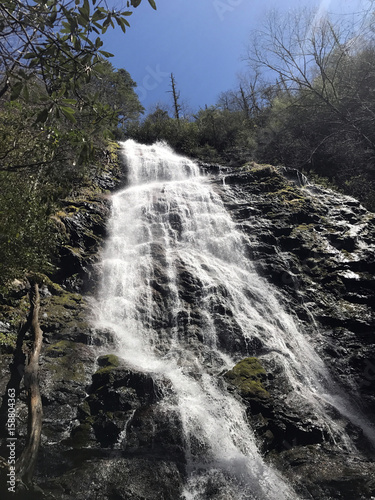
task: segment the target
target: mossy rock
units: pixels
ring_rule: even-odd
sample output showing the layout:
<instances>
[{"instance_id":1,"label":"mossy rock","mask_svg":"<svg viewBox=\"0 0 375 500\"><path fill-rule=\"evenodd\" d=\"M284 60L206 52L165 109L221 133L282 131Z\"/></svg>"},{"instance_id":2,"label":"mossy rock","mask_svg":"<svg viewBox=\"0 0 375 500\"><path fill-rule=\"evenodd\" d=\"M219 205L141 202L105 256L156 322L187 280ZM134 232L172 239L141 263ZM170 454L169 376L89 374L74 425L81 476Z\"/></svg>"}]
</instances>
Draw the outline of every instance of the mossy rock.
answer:
<instances>
[{"instance_id":1,"label":"mossy rock","mask_svg":"<svg viewBox=\"0 0 375 500\"><path fill-rule=\"evenodd\" d=\"M46 275L42 273L38 273L34 272L31 275L32 279L40 285L46 285L51 293L54 295L59 295L63 293L64 291L60 285L56 283L55 283Z\"/></svg>"},{"instance_id":2,"label":"mossy rock","mask_svg":"<svg viewBox=\"0 0 375 500\"><path fill-rule=\"evenodd\" d=\"M66 340L61 340L47 347L45 351L45 361L44 365L52 382L55 382L67 380L80 383L85 383L86 381L85 359L82 355L81 349L86 349L85 345Z\"/></svg>"},{"instance_id":3,"label":"mossy rock","mask_svg":"<svg viewBox=\"0 0 375 500\"><path fill-rule=\"evenodd\" d=\"M95 439L95 437L92 425L87 419L86 421L82 423L77 427L73 429L70 438L67 439L66 443L74 448L84 448L91 445L91 444Z\"/></svg>"},{"instance_id":4,"label":"mossy rock","mask_svg":"<svg viewBox=\"0 0 375 500\"><path fill-rule=\"evenodd\" d=\"M44 331L56 330L56 325L60 325L61 327L74 329L75 328L83 331L88 330L89 326L86 319L85 303L80 294L65 292L57 296L51 296L43 299L42 306L41 326Z\"/></svg>"},{"instance_id":5,"label":"mossy rock","mask_svg":"<svg viewBox=\"0 0 375 500\"><path fill-rule=\"evenodd\" d=\"M57 361L48 363L47 367L48 367L50 377L52 382L58 382L66 380L73 382L82 383L86 383L86 376L85 367L82 362L73 364L70 356L66 356Z\"/></svg>"},{"instance_id":6,"label":"mossy rock","mask_svg":"<svg viewBox=\"0 0 375 500\"><path fill-rule=\"evenodd\" d=\"M61 340L51 345L46 348L46 354L50 357L59 357L65 355L66 355L67 351L75 348L76 344L74 342L66 340Z\"/></svg>"},{"instance_id":7,"label":"mossy rock","mask_svg":"<svg viewBox=\"0 0 375 500\"><path fill-rule=\"evenodd\" d=\"M100 368L96 371L93 377L97 380L103 375L111 373L112 371L120 366L120 360L116 355L112 354L107 354L109 355L103 355L99 357L97 361Z\"/></svg>"},{"instance_id":8,"label":"mossy rock","mask_svg":"<svg viewBox=\"0 0 375 500\"><path fill-rule=\"evenodd\" d=\"M276 173L276 167L273 166L269 164L259 164L253 161L250 161L242 166L240 170L247 171L256 172L261 174L262 175L270 175Z\"/></svg>"},{"instance_id":9,"label":"mossy rock","mask_svg":"<svg viewBox=\"0 0 375 500\"><path fill-rule=\"evenodd\" d=\"M108 354L106 355L99 356L99 357L97 361L99 366L102 367L116 367L120 366L120 360L116 355L112 354Z\"/></svg>"},{"instance_id":10,"label":"mossy rock","mask_svg":"<svg viewBox=\"0 0 375 500\"><path fill-rule=\"evenodd\" d=\"M6 324L5 324L0 321L0 353L11 353L15 350L17 340L17 336L16 332L10 330L10 326L9 329Z\"/></svg>"},{"instance_id":11,"label":"mossy rock","mask_svg":"<svg viewBox=\"0 0 375 500\"><path fill-rule=\"evenodd\" d=\"M51 305L60 306L70 309L75 309L80 306L82 299L82 295L74 293L66 292L65 292L61 294L61 295L53 297L54 298L50 301Z\"/></svg>"},{"instance_id":12,"label":"mossy rock","mask_svg":"<svg viewBox=\"0 0 375 500\"><path fill-rule=\"evenodd\" d=\"M263 382L268 378L265 370L257 358L253 357L248 357L236 364L233 369L229 371L225 374L225 378L238 389L241 395L245 397L256 397L264 399L269 398L270 395L263 385Z\"/></svg>"}]
</instances>

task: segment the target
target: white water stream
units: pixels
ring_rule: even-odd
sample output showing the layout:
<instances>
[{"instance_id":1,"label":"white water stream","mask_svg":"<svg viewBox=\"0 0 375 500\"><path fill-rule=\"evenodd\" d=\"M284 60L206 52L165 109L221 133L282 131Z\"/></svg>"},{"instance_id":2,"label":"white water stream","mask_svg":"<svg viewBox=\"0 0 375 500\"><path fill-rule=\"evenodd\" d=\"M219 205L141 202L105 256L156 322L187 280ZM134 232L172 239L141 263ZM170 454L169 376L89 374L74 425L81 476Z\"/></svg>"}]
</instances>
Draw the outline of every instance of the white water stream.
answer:
<instances>
[{"instance_id":1,"label":"white water stream","mask_svg":"<svg viewBox=\"0 0 375 500\"><path fill-rule=\"evenodd\" d=\"M208 498L231 500L271 500L296 499L296 495L274 470L266 464L258 450L243 407L225 388L220 374L246 355L234 349L223 349L214 320L212 302L221 293L221 304L235 320L243 339L250 345L255 338L264 345L264 361L271 360L292 388L285 397L285 405L305 409L314 415L314 423L349 449L350 443L343 430L343 423L329 417L327 397L321 397L329 377L322 361L311 347L293 319L283 310L277 297L265 280L259 277L244 253L243 238L207 179L201 176L195 163L174 153L163 143L145 147L130 140L122 145L128 172L128 187L114 195L109 231L110 235L103 256L103 278L98 302L97 325L114 330L118 340L118 353L131 368L150 373L156 379L169 381L170 387L162 401L166 411L179 412L183 427L188 476L184 494L185 500L205 500L208 485L216 484L219 491ZM188 274L200 286L191 293L196 295L194 304L181 294L181 276ZM223 334L231 336L233 332L229 331ZM198 311L201 319L195 320Z\"/></svg>"}]
</instances>

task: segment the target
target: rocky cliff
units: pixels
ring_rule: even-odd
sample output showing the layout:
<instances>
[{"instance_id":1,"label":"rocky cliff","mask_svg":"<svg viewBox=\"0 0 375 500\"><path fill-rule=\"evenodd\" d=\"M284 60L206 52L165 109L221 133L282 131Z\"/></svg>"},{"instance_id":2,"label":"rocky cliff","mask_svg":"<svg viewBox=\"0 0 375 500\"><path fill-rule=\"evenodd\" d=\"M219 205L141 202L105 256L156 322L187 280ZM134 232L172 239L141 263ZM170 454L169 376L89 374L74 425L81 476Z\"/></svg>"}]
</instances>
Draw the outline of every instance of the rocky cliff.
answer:
<instances>
[{"instance_id":1,"label":"rocky cliff","mask_svg":"<svg viewBox=\"0 0 375 500\"><path fill-rule=\"evenodd\" d=\"M239 171L223 173L222 180L229 187L222 190L225 203L242 231L248 235L248 257L255 262L259 272L278 288L290 310L297 318L317 351L325 361L333 377L334 391L350 395L349 399L358 411L373 422L374 406L375 355L374 346L374 244L375 218L354 199L311 184L296 171L268 166L249 165ZM370 498L374 494L373 467L374 448L360 429L353 425L349 430L357 445L368 458L354 463L352 458L328 443L306 416L293 414L283 403L283 389L270 368L262 383L269 392L269 397L248 393L239 386L241 395L248 403L249 417L256 429L266 453L289 478L303 498Z\"/></svg>"},{"instance_id":2,"label":"rocky cliff","mask_svg":"<svg viewBox=\"0 0 375 500\"><path fill-rule=\"evenodd\" d=\"M64 201L55 221L64 236L58 271L51 279L43 277L40 321L44 336L40 365L40 384L43 406L43 429L38 461L32 486L17 483L17 493L9 498L140 500L181 499L186 469L181 417L178 412L166 415L159 403L168 395L168 382L131 369L116 354L116 344L112 332L95 329L92 323L99 257L105 236L110 204L108 192L120 184L121 176L116 172L115 179L108 171L98 177L95 188ZM362 421L373 420L375 409L374 387L375 367L374 323L375 217L355 200L310 184L297 172L271 166L249 164L239 168L202 165L202 169L245 238L248 258L254 262L259 273L275 286L287 307L329 368L334 391L345 396L350 402L344 412L357 414ZM317 424L312 415L285 403L285 395L293 390L267 355L264 345L256 340L242 345L233 316L219 299L213 299L212 309L221 344L229 353L235 343L241 358L231 370L218 374L227 390L245 403L249 422L255 431L260 449L268 462L287 478L302 499L368 499L375 496L373 430L360 422L347 420L346 428L356 446L356 453L341 449ZM20 326L28 309L27 282L15 282L9 295L1 297L0 316L1 358L2 425L6 420L8 389L14 389L17 395L16 420L16 454L22 450L27 433L27 412L22 375L25 351L30 340L27 331L20 341ZM188 342L204 343L199 327L199 283L182 265L179 271L180 297L191 306L189 322L196 323ZM156 268L155 288L162 308L166 303L165 280ZM2 432L2 471L6 475L7 436ZM202 498L226 498L213 485ZM177 232L179 221L175 216L173 223ZM161 314L160 321L166 322L167 315ZM187 319L181 318L182 328Z\"/></svg>"}]
</instances>

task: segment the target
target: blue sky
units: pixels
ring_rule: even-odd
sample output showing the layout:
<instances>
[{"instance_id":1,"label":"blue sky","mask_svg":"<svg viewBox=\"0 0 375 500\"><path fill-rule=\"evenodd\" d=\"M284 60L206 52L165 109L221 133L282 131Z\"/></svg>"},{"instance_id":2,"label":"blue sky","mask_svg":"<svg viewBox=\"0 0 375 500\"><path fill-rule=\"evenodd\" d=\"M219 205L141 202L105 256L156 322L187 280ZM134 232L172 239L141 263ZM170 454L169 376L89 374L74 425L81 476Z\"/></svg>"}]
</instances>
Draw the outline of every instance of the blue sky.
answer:
<instances>
[{"instance_id":1,"label":"blue sky","mask_svg":"<svg viewBox=\"0 0 375 500\"><path fill-rule=\"evenodd\" d=\"M157 11L152 10L147 0L143 0L141 4L128 19L131 25L124 36L120 28L106 34L104 48L116 56L110 59L115 68L125 68L137 83L137 92L144 107L149 111L158 103L171 105L170 82L170 73L173 72L182 100L193 113L206 105L215 104L220 92L236 87L236 75L246 71L246 63L242 60L251 31L260 25L267 11L275 7L283 11L306 6L311 7L315 6L335 13L350 12L368 5L368 0L190 0L156 0ZM121 9L125 3L120 0L109 0L108 5Z\"/></svg>"}]
</instances>

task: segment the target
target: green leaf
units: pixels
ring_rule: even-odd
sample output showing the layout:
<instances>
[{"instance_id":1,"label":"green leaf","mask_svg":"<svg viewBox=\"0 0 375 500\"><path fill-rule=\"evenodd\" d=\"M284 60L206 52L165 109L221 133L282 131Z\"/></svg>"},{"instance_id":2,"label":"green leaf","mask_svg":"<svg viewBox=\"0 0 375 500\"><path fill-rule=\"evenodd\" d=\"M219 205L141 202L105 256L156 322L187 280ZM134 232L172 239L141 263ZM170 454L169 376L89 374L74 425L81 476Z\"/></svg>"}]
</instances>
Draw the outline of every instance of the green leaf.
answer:
<instances>
[{"instance_id":1,"label":"green leaf","mask_svg":"<svg viewBox=\"0 0 375 500\"><path fill-rule=\"evenodd\" d=\"M66 92L66 86L64 82L61 86L60 90L58 91L57 96L59 98L63 97Z\"/></svg>"},{"instance_id":2,"label":"green leaf","mask_svg":"<svg viewBox=\"0 0 375 500\"><path fill-rule=\"evenodd\" d=\"M157 10L156 4L154 0L148 0L149 2L149 3L154 10Z\"/></svg>"},{"instance_id":3,"label":"green leaf","mask_svg":"<svg viewBox=\"0 0 375 500\"><path fill-rule=\"evenodd\" d=\"M76 123L76 119L74 115L75 111L75 110L70 107L60 106L60 109L61 111L68 120L73 123Z\"/></svg>"},{"instance_id":4,"label":"green leaf","mask_svg":"<svg viewBox=\"0 0 375 500\"><path fill-rule=\"evenodd\" d=\"M23 69L19 69L18 72L18 77L19 75L22 79L26 80L29 80L30 78L30 77Z\"/></svg>"},{"instance_id":5,"label":"green leaf","mask_svg":"<svg viewBox=\"0 0 375 500\"><path fill-rule=\"evenodd\" d=\"M111 14L109 13L106 19L103 24L103 30L108 28L108 27L111 22Z\"/></svg>"},{"instance_id":6,"label":"green leaf","mask_svg":"<svg viewBox=\"0 0 375 500\"><path fill-rule=\"evenodd\" d=\"M80 15L77 16L77 20L79 25L83 27L85 29L87 26L89 22L89 19L84 16L80 14Z\"/></svg>"},{"instance_id":7,"label":"green leaf","mask_svg":"<svg viewBox=\"0 0 375 500\"><path fill-rule=\"evenodd\" d=\"M106 16L106 15L99 7L95 12L93 16L91 21L94 23L100 20L103 20Z\"/></svg>"},{"instance_id":8,"label":"green leaf","mask_svg":"<svg viewBox=\"0 0 375 500\"><path fill-rule=\"evenodd\" d=\"M32 68L38 65L39 61L39 59L38 58L35 58L31 59L31 60L28 66L30 68Z\"/></svg>"},{"instance_id":9,"label":"green leaf","mask_svg":"<svg viewBox=\"0 0 375 500\"><path fill-rule=\"evenodd\" d=\"M142 0L131 0L131 5L136 8L137 7L140 5L141 1Z\"/></svg>"},{"instance_id":10,"label":"green leaf","mask_svg":"<svg viewBox=\"0 0 375 500\"><path fill-rule=\"evenodd\" d=\"M78 9L81 14L85 19L88 23L90 15L90 8L88 0L84 0L83 6L82 7Z\"/></svg>"},{"instance_id":11,"label":"green leaf","mask_svg":"<svg viewBox=\"0 0 375 500\"><path fill-rule=\"evenodd\" d=\"M57 17L57 10L56 10L54 11L53 11L51 15L47 20L48 25L51 27L53 27Z\"/></svg>"},{"instance_id":12,"label":"green leaf","mask_svg":"<svg viewBox=\"0 0 375 500\"><path fill-rule=\"evenodd\" d=\"M63 29L60 30L62 34L63 33L70 33L71 31L71 29L70 24L64 21L62 23Z\"/></svg>"},{"instance_id":13,"label":"green leaf","mask_svg":"<svg viewBox=\"0 0 375 500\"><path fill-rule=\"evenodd\" d=\"M99 51L99 53L103 55L105 57L110 58L108 57L113 57L114 55L114 54L104 51Z\"/></svg>"},{"instance_id":14,"label":"green leaf","mask_svg":"<svg viewBox=\"0 0 375 500\"><path fill-rule=\"evenodd\" d=\"M78 21L76 17L74 18L68 18L69 25L71 33L75 32L78 27Z\"/></svg>"},{"instance_id":15,"label":"green leaf","mask_svg":"<svg viewBox=\"0 0 375 500\"><path fill-rule=\"evenodd\" d=\"M125 33L126 31L124 20L120 18L116 18L117 23L120 27L123 32Z\"/></svg>"},{"instance_id":16,"label":"green leaf","mask_svg":"<svg viewBox=\"0 0 375 500\"><path fill-rule=\"evenodd\" d=\"M66 105L70 105L68 106L74 105L78 102L74 99L63 99L63 101L62 102Z\"/></svg>"},{"instance_id":17,"label":"green leaf","mask_svg":"<svg viewBox=\"0 0 375 500\"><path fill-rule=\"evenodd\" d=\"M24 84L23 91L23 96L26 102L29 102L29 91L27 83L25 86Z\"/></svg>"}]
</instances>

